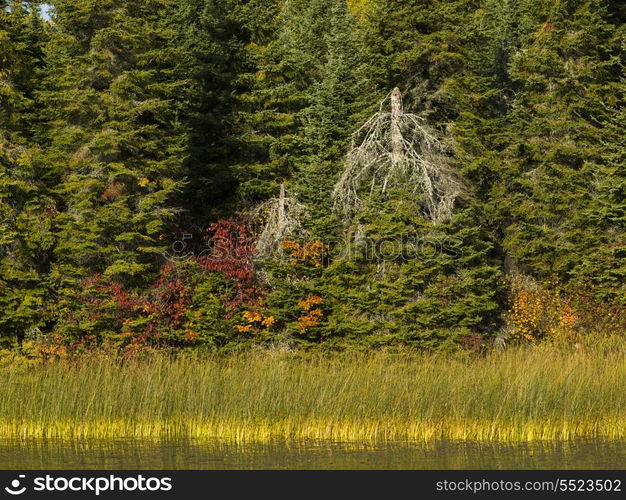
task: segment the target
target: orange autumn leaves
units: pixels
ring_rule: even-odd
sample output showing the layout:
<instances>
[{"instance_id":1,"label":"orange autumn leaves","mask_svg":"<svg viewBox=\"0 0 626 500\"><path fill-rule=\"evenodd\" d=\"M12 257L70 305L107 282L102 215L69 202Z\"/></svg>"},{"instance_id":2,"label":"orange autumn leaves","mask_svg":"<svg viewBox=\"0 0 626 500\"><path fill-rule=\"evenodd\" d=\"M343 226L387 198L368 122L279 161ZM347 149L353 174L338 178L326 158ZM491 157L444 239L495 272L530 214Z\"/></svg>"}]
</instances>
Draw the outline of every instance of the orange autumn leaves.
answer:
<instances>
[{"instance_id":1,"label":"orange autumn leaves","mask_svg":"<svg viewBox=\"0 0 626 500\"><path fill-rule=\"evenodd\" d=\"M246 323L242 325L235 325L235 328L238 332L243 333L250 332L257 333L264 329L268 329L275 324L275 318L272 316L265 316L258 312L252 311L245 311L242 316Z\"/></svg>"},{"instance_id":2,"label":"orange autumn leaves","mask_svg":"<svg viewBox=\"0 0 626 500\"><path fill-rule=\"evenodd\" d=\"M297 319L296 323L296 327L300 333L304 334L311 328L319 325L324 315L321 306L324 301L322 297L311 294L304 299L298 302L297 306L302 310ZM245 311L242 316L245 323L236 325L234 328L240 333L258 333L269 330L275 324L276 320L272 315L264 315L256 311Z\"/></svg>"},{"instance_id":3,"label":"orange autumn leaves","mask_svg":"<svg viewBox=\"0 0 626 500\"><path fill-rule=\"evenodd\" d=\"M288 257L290 265L303 265L312 268L321 268L330 247L319 240L315 240L301 243L293 240L286 240L281 243L281 247ZM310 294L303 299L297 302L297 310L293 313L295 317L295 327L299 333L304 334L312 328L318 326L324 316L322 306L324 299L318 295ZM270 330L276 322L275 317L258 311L245 311L242 315L243 322L233 327L240 333L259 333Z\"/></svg>"},{"instance_id":4,"label":"orange autumn leaves","mask_svg":"<svg viewBox=\"0 0 626 500\"><path fill-rule=\"evenodd\" d=\"M308 295L305 299L298 302L298 306L305 312L297 319L297 327L300 333L305 333L308 329L319 325L320 321L323 316L323 312L320 307L323 303L323 298L316 295Z\"/></svg>"},{"instance_id":5,"label":"orange autumn leaves","mask_svg":"<svg viewBox=\"0 0 626 500\"><path fill-rule=\"evenodd\" d=\"M561 294L553 282L554 288L549 288L539 285L527 278L517 277L512 280L511 307L505 316L507 324L513 336L531 341L546 338L568 337L575 334L575 328L579 320L578 314L568 299Z\"/></svg>"},{"instance_id":6,"label":"orange autumn leaves","mask_svg":"<svg viewBox=\"0 0 626 500\"><path fill-rule=\"evenodd\" d=\"M281 243L282 248L290 254L292 264L300 263L318 268L322 266L324 259L328 252L329 246L321 241L317 240L312 241L302 244L296 241L286 240Z\"/></svg>"}]
</instances>

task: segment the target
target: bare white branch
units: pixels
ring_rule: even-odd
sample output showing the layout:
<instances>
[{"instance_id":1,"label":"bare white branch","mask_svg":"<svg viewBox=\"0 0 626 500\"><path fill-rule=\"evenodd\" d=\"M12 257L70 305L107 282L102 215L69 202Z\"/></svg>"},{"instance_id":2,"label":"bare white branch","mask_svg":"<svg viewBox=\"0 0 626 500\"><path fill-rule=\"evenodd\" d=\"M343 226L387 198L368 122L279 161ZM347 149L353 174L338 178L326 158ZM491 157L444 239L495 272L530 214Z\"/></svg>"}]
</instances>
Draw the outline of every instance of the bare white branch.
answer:
<instances>
[{"instance_id":1,"label":"bare white branch","mask_svg":"<svg viewBox=\"0 0 626 500\"><path fill-rule=\"evenodd\" d=\"M281 187L279 197L271 199L260 205L255 211L255 216L263 221L263 226L256 243L257 258L265 258L275 254L281 250L280 246L281 242L295 235L305 235L306 231L301 224L302 217L305 212L305 207L298 202L295 197L286 197L284 183Z\"/></svg>"},{"instance_id":2,"label":"bare white branch","mask_svg":"<svg viewBox=\"0 0 626 500\"><path fill-rule=\"evenodd\" d=\"M400 90L396 88L381 104L380 111L370 118L353 136L351 146L345 161L346 166L332 192L333 206L335 210L349 217L361 208L363 187L368 186L370 195L383 194L389 189L403 188L418 196L423 207L424 215L434 223L444 222L450 218L455 200L460 192L461 186L451 170L445 147L419 116L403 112ZM388 100L392 111L385 112Z\"/></svg>"}]
</instances>

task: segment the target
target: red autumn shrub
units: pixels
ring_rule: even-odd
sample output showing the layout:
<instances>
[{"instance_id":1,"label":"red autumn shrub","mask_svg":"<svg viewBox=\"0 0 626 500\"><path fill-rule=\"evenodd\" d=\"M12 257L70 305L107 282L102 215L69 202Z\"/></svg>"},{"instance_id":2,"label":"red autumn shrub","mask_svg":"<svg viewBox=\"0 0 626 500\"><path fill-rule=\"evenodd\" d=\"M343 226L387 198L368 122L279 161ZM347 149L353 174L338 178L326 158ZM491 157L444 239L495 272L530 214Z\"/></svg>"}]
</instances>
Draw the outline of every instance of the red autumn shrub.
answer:
<instances>
[{"instance_id":1,"label":"red autumn shrub","mask_svg":"<svg viewBox=\"0 0 626 500\"><path fill-rule=\"evenodd\" d=\"M242 305L259 305L263 300L263 292L258 285L258 281L253 259L256 255L255 238L248 219L243 217L234 217L227 219L221 219L209 226L207 239L209 250L206 255L200 256L198 260L201 266L209 271L220 272L234 284L234 292L224 299L228 308L233 311Z\"/></svg>"}]
</instances>

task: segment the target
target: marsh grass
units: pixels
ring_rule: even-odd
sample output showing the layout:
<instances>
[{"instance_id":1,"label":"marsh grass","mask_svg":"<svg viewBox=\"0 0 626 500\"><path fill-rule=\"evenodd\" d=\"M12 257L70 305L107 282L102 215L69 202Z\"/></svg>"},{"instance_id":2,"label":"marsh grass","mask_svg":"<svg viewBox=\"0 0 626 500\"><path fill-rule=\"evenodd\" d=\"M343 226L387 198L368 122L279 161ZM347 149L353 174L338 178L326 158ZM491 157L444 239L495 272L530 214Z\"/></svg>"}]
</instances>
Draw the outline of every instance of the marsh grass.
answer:
<instances>
[{"instance_id":1,"label":"marsh grass","mask_svg":"<svg viewBox=\"0 0 626 500\"><path fill-rule=\"evenodd\" d=\"M520 348L478 357L456 358L409 354L376 354L304 355L281 353L249 354L225 357L155 356L145 360L125 361L102 357L24 367L11 363L0 368L3 382L0 386L0 436L7 438L135 438L150 439L178 437L217 439L233 442L268 442L274 440L305 440L366 441L452 439L456 440L501 441L565 440L583 437L626 438L626 349L565 350L554 348Z\"/></svg>"}]
</instances>

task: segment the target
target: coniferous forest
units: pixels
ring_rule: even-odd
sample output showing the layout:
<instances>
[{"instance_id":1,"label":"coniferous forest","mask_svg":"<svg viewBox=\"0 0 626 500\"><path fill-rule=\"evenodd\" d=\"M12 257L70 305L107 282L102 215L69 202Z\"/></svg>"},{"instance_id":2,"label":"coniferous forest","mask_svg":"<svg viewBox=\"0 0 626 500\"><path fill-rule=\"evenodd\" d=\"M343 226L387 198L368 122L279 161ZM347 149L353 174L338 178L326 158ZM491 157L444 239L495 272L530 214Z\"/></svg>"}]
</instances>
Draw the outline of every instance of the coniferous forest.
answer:
<instances>
[{"instance_id":1,"label":"coniferous forest","mask_svg":"<svg viewBox=\"0 0 626 500\"><path fill-rule=\"evenodd\" d=\"M623 337L626 327L626 4L617 0L215 0L0 0L0 344L45 359L108 348L128 354L157 348L227 350L256 346L291 349L413 348L428 351L486 350L517 343L565 342L577 346L593 335Z\"/></svg>"}]
</instances>

